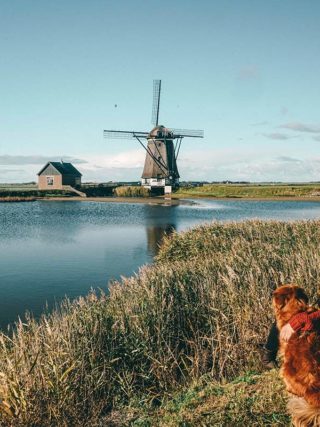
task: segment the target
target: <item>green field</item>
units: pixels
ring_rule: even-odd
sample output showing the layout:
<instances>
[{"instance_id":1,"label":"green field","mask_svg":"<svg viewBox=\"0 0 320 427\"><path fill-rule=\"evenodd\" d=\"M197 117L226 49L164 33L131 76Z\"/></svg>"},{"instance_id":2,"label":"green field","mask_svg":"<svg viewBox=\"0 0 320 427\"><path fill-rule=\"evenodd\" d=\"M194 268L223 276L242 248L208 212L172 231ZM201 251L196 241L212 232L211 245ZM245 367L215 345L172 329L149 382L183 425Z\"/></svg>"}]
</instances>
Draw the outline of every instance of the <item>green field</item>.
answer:
<instances>
[{"instance_id":1,"label":"green field","mask_svg":"<svg viewBox=\"0 0 320 427\"><path fill-rule=\"evenodd\" d=\"M267 184L252 184L248 185L236 184L206 184L200 187L192 187L188 188L184 187L180 188L174 195L178 197L206 197L229 198L283 198L315 198L319 197L320 201L320 184L273 184L275 185Z\"/></svg>"},{"instance_id":2,"label":"green field","mask_svg":"<svg viewBox=\"0 0 320 427\"><path fill-rule=\"evenodd\" d=\"M176 198L210 197L215 198L235 198L258 199L279 199L283 198L292 199L307 199L320 200L320 184L246 184L207 184L197 187L182 187L172 195ZM73 195L61 190L39 191L36 184L0 184L0 198L9 197L45 197ZM118 186L114 191L115 196L130 197L148 197L150 192L142 186ZM113 195L113 187L104 187L98 185L89 187L84 186L83 189L89 197L101 197Z\"/></svg>"},{"instance_id":3,"label":"green field","mask_svg":"<svg viewBox=\"0 0 320 427\"><path fill-rule=\"evenodd\" d=\"M74 194L67 190L38 190L37 184L32 183L28 183L24 184L22 183L20 184L0 184L0 201L27 201L34 200L37 198L45 197L70 196Z\"/></svg>"}]
</instances>

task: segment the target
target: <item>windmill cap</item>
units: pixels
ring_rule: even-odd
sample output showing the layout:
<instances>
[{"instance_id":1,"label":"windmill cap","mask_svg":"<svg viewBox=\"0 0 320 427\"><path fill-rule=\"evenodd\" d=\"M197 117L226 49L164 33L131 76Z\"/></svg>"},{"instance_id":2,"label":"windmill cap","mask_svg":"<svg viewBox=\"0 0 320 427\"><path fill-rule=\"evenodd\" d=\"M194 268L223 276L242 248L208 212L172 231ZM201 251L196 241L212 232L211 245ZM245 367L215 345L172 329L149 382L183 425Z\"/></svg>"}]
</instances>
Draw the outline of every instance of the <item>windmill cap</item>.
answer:
<instances>
[{"instance_id":1,"label":"windmill cap","mask_svg":"<svg viewBox=\"0 0 320 427\"><path fill-rule=\"evenodd\" d=\"M149 136L152 137L157 137L172 136L173 132L168 128L167 128L162 125L160 125L155 127L150 131Z\"/></svg>"}]
</instances>

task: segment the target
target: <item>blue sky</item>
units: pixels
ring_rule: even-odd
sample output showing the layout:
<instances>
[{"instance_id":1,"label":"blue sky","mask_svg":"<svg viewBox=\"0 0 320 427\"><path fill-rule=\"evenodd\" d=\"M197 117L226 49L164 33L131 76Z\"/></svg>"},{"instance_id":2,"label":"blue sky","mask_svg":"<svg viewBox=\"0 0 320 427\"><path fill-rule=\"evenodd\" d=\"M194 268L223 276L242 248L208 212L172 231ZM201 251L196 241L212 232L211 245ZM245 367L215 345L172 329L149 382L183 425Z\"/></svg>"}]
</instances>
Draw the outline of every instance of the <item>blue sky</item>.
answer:
<instances>
[{"instance_id":1,"label":"blue sky","mask_svg":"<svg viewBox=\"0 0 320 427\"><path fill-rule=\"evenodd\" d=\"M103 139L103 129L151 130L152 80L161 78L163 87L160 110L160 122L168 127L205 129L205 140L184 140L178 163L181 179L276 181L301 181L320 180L320 2L316 0L241 0L235 1L183 0L120 0L116 1L96 0L9 0L0 3L0 182L34 181L37 173L45 161L61 159L75 161L85 181L140 180L145 153L135 142L120 140L111 141Z\"/></svg>"}]
</instances>

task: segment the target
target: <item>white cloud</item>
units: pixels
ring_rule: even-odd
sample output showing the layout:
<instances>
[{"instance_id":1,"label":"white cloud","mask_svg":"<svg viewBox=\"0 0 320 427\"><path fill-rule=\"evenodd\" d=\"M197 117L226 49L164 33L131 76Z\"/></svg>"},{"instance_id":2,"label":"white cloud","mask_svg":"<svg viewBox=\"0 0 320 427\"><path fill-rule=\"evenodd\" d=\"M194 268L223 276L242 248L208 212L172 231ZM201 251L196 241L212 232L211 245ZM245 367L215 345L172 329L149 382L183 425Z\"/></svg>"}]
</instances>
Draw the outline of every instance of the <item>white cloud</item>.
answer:
<instances>
[{"instance_id":1,"label":"white cloud","mask_svg":"<svg viewBox=\"0 0 320 427\"><path fill-rule=\"evenodd\" d=\"M320 133L320 126L318 125L314 125L306 124L299 122L291 122L278 126L281 128L289 129L294 131L312 133Z\"/></svg>"},{"instance_id":2,"label":"white cloud","mask_svg":"<svg viewBox=\"0 0 320 427\"><path fill-rule=\"evenodd\" d=\"M264 126L269 124L269 122L267 121L262 121L260 122L252 123L251 126Z\"/></svg>"},{"instance_id":3,"label":"white cloud","mask_svg":"<svg viewBox=\"0 0 320 427\"><path fill-rule=\"evenodd\" d=\"M33 181L37 180L37 174L41 166L45 164L48 160L57 161L63 158L63 160L74 163L79 170L83 175L83 181L136 180L140 179L144 163L145 153L143 149L137 149L109 155L94 155L56 156L47 156L49 157L29 155L31 156L14 156L4 155L0 156L0 180L3 182L10 182ZM23 165L23 169L13 169L11 165Z\"/></svg>"},{"instance_id":4,"label":"white cloud","mask_svg":"<svg viewBox=\"0 0 320 427\"><path fill-rule=\"evenodd\" d=\"M80 166L79 165L79 170L86 171L94 171L100 169L123 169L142 168L144 164L145 154L144 149L136 149L123 152L117 154L105 155L92 155L86 156L86 163Z\"/></svg>"},{"instance_id":5,"label":"white cloud","mask_svg":"<svg viewBox=\"0 0 320 427\"><path fill-rule=\"evenodd\" d=\"M293 138L292 136L289 136L285 134L274 132L276 133L263 133L262 135L267 138L275 140L287 140Z\"/></svg>"},{"instance_id":6,"label":"white cloud","mask_svg":"<svg viewBox=\"0 0 320 427\"><path fill-rule=\"evenodd\" d=\"M302 161L302 160L288 156L278 156L277 158L279 161L286 162L301 163Z\"/></svg>"},{"instance_id":7,"label":"white cloud","mask_svg":"<svg viewBox=\"0 0 320 427\"><path fill-rule=\"evenodd\" d=\"M256 65L252 64L253 65L248 65L241 68L238 73L238 79L243 80L250 80L258 78L260 76L260 72L258 67Z\"/></svg>"},{"instance_id":8,"label":"white cloud","mask_svg":"<svg viewBox=\"0 0 320 427\"><path fill-rule=\"evenodd\" d=\"M5 166L0 168L0 182L10 183L19 182L29 182L34 181L36 180L36 176L31 172L27 170L23 169L13 169Z\"/></svg>"},{"instance_id":9,"label":"white cloud","mask_svg":"<svg viewBox=\"0 0 320 427\"><path fill-rule=\"evenodd\" d=\"M315 181L320 180L320 158L312 158L300 159L284 155L280 155L275 157L267 151L254 152L249 150L245 152L236 152L231 150L219 151L210 151L189 153L188 157L180 158L179 169L182 179L216 181L214 180L255 181L277 181L290 182Z\"/></svg>"},{"instance_id":10,"label":"white cloud","mask_svg":"<svg viewBox=\"0 0 320 427\"><path fill-rule=\"evenodd\" d=\"M55 155L51 156L27 155L0 155L0 165L45 165L49 161L60 161L62 158L66 162L70 162L76 164L81 164L86 163L86 160L81 159L73 157L61 155L59 156Z\"/></svg>"},{"instance_id":11,"label":"white cloud","mask_svg":"<svg viewBox=\"0 0 320 427\"><path fill-rule=\"evenodd\" d=\"M242 147L236 150L231 148L207 149L203 147L199 150L183 147L178 160L178 164L181 180L203 180L214 181L218 180L271 181L313 181L320 180L320 158L304 158L292 157L278 150L275 152L266 147L246 148ZM136 181L140 180L144 164L145 154L143 149L137 148L116 154L92 155L77 154L72 158L85 159L85 163L80 163L77 167L83 175L83 181L105 182L110 181ZM5 182L25 182L37 180L38 164L24 165L23 169L16 169L9 165L0 167L0 181Z\"/></svg>"},{"instance_id":12,"label":"white cloud","mask_svg":"<svg viewBox=\"0 0 320 427\"><path fill-rule=\"evenodd\" d=\"M226 148L222 149L182 150L178 160L178 168L182 180L207 180L211 181L218 180L273 181L311 181L320 179L320 159L303 159L282 155L275 156L267 149L254 150L250 149L238 151ZM85 181L95 181L140 180L144 164L145 152L141 149L137 149L110 156L94 156L87 158L88 163L79 166Z\"/></svg>"}]
</instances>

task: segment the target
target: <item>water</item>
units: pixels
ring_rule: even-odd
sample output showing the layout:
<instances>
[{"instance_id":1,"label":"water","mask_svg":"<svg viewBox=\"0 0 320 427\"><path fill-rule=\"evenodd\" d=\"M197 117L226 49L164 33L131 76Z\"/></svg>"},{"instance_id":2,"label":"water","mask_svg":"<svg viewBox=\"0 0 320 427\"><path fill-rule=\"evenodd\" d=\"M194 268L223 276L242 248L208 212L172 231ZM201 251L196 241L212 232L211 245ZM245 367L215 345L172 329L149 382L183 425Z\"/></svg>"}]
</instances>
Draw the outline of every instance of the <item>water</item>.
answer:
<instances>
[{"instance_id":1,"label":"water","mask_svg":"<svg viewBox=\"0 0 320 427\"><path fill-rule=\"evenodd\" d=\"M31 203L0 203L0 327L5 328L8 323L16 320L18 316L22 317L27 309L37 316L42 312L47 302L49 307L67 295L72 298L87 294L91 287L106 289L109 279L117 279L122 275L127 276L138 271L139 266L151 262L158 249L158 245L164 233L174 229L180 231L204 222L232 220L242 220L248 218L278 219L287 220L320 218L320 202L270 201L226 201L196 200L196 205L163 206L155 205L88 202L53 202L39 201Z\"/></svg>"}]
</instances>

